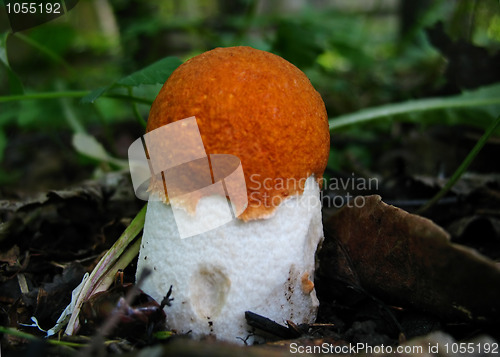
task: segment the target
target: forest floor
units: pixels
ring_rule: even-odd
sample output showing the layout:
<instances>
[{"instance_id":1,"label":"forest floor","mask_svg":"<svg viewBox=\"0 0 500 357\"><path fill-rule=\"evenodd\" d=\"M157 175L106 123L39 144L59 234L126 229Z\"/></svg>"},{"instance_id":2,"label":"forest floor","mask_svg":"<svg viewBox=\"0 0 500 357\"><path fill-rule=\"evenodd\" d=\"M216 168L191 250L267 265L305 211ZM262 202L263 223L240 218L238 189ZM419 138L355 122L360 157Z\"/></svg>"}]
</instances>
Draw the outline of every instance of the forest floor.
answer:
<instances>
[{"instance_id":1,"label":"forest floor","mask_svg":"<svg viewBox=\"0 0 500 357\"><path fill-rule=\"evenodd\" d=\"M95 167L75 163L67 159L59 143L49 142L33 134L19 135L9 149L17 155L6 155L5 168L17 169L19 178L1 188L0 213L0 301L1 351L3 356L68 355L92 355L91 347L104 354L128 353L135 356L141 352L158 355L229 355L276 356L293 352L293 346L302 346L302 352L322 352L312 346L351 346L359 343L371 346L423 346L429 354L438 354L429 347L439 345L439 355L453 355L454 342L473 341L469 351L475 354L498 351L500 312L500 193L500 142L492 140L484 148L468 172L443 200L420 215L413 214L439 190L482 133L462 127L433 127L423 130L407 125L397 125L397 133L359 143L373 154L369 170L353 159L351 172L327 172L329 179L377 178L377 186L340 190L325 190L323 198L325 240L319 255L319 267L315 281L320 307L316 324L295 326L292 322L288 327L289 336L278 335L271 325L266 333L270 342L264 345L241 347L218 342L209 338L200 342L194 341L187 336L146 335L139 338L118 327L113 336L96 345L96 330L61 339L75 344L47 343L43 330L51 329L71 299L71 293L125 229L144 204L134 196L128 173L109 172L89 181ZM336 207L347 195L364 197L360 207ZM134 283L136 265L134 261L124 271L125 283ZM347 146L348 136L332 139L333 148ZM133 136L124 134L128 128L123 128L123 149ZM34 315L40 327L33 326ZM34 158L32 147L39 148ZM48 340L58 341L57 334Z\"/></svg>"}]
</instances>

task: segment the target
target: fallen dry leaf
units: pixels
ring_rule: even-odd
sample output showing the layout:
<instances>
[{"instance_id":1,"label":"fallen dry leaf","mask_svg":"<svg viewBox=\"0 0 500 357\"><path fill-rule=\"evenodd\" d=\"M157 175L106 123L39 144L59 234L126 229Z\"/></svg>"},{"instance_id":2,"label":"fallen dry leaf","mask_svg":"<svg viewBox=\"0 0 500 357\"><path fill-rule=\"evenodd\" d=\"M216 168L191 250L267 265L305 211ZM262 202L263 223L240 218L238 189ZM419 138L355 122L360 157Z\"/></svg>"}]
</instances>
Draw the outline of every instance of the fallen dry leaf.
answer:
<instances>
[{"instance_id":1,"label":"fallen dry leaf","mask_svg":"<svg viewBox=\"0 0 500 357\"><path fill-rule=\"evenodd\" d=\"M390 303L414 307L448 319L458 320L491 320L500 318L500 270L495 263L471 249L457 244L450 243L449 234L430 220L423 217L411 214L396 207L385 204L378 195L365 196L366 204L362 207L344 207L325 224L325 241L319 254L320 266L318 278L321 283L328 285L339 279L352 285L358 286Z\"/></svg>"}]
</instances>

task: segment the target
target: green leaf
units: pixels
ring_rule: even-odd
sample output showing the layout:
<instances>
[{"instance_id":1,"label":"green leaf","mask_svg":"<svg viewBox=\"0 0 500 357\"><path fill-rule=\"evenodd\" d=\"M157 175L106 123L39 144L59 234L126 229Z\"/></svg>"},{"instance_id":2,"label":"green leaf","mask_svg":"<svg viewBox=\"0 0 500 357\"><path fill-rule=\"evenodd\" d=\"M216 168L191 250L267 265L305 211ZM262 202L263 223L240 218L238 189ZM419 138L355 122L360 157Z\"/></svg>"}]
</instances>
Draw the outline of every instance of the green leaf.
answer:
<instances>
[{"instance_id":1,"label":"green leaf","mask_svg":"<svg viewBox=\"0 0 500 357\"><path fill-rule=\"evenodd\" d=\"M182 62L179 58L175 57L166 57L136 72L117 81L118 85L133 86L159 84L163 84L170 75Z\"/></svg>"},{"instance_id":2,"label":"green leaf","mask_svg":"<svg viewBox=\"0 0 500 357\"><path fill-rule=\"evenodd\" d=\"M6 69L8 77L9 83L9 87L11 94L23 94L24 92L23 86L21 81L14 71L11 68L8 61L7 50L7 41L8 33L5 33L0 36L0 61Z\"/></svg>"},{"instance_id":3,"label":"green leaf","mask_svg":"<svg viewBox=\"0 0 500 357\"><path fill-rule=\"evenodd\" d=\"M106 161L110 158L108 154L104 148L93 136L80 132L75 133L72 139L72 143L76 150L81 153L98 160L102 161Z\"/></svg>"},{"instance_id":4,"label":"green leaf","mask_svg":"<svg viewBox=\"0 0 500 357\"><path fill-rule=\"evenodd\" d=\"M75 149L80 153L96 160L101 161L107 162L115 165L123 169L128 169L129 167L128 162L125 160L118 159L111 156L99 142L92 136L86 133L82 132L76 132L73 136L72 140L72 144Z\"/></svg>"},{"instance_id":5,"label":"green leaf","mask_svg":"<svg viewBox=\"0 0 500 357\"><path fill-rule=\"evenodd\" d=\"M163 84L171 74L182 62L178 57L166 57L158 61L111 84L107 86L98 88L94 90L83 98L82 97L81 103L92 103L101 96L110 90L118 86L133 87L144 85L148 85Z\"/></svg>"}]
</instances>

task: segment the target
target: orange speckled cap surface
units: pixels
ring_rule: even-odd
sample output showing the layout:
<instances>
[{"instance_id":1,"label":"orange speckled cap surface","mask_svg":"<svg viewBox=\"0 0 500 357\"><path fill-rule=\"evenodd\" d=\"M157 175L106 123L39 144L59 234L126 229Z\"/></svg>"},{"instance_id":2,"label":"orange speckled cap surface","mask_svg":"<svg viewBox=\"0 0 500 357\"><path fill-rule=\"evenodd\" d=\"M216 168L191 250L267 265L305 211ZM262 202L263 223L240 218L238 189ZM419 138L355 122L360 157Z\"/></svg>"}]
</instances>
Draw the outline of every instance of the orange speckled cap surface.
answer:
<instances>
[{"instance_id":1,"label":"orange speckled cap surface","mask_svg":"<svg viewBox=\"0 0 500 357\"><path fill-rule=\"evenodd\" d=\"M246 221L268 216L286 197L302 193L306 178L312 175L319 181L325 169L329 153L330 137L326 110L320 95L312 86L308 78L296 67L277 55L247 47L230 47L211 50L188 60L174 71L162 88L151 107L146 132L151 131L171 122L195 116L207 154L234 154L241 160L247 187L248 207L239 218Z\"/></svg>"}]
</instances>

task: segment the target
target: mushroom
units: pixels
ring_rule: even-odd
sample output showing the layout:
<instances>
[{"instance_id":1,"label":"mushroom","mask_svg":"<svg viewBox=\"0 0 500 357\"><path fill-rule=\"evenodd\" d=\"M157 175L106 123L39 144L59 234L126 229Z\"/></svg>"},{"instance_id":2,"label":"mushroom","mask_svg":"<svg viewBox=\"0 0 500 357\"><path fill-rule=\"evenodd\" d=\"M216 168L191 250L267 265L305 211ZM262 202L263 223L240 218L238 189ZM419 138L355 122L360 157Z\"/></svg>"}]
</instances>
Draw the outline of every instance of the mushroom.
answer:
<instances>
[{"instance_id":1,"label":"mushroom","mask_svg":"<svg viewBox=\"0 0 500 357\"><path fill-rule=\"evenodd\" d=\"M148 268L152 273L140 288L159 302L172 285L173 302L166 310L168 327L180 333L189 333L196 338L214 334L220 340L249 343L262 340L245 321L245 311L251 311L283 324L288 320L298 323L314 323L319 304L314 287L315 252L323 237L320 194L322 175L327 163L330 143L326 110L322 99L303 72L279 56L248 47L230 47L211 50L190 59L176 69L165 83L151 107L146 131L150 133L186 118L195 119L204 149L211 159L222 154L235 156L240 160L246 187L245 206L227 223L221 224L222 211L228 207L228 198L226 194L197 196L194 201L177 200L177 207L184 207L184 223L195 225L201 220L218 223L219 227L185 238L181 238L166 173L154 176L149 186L150 194L136 276ZM196 180L197 174L191 174L177 180L180 186L187 178ZM174 147L182 145L190 150L194 146L179 142ZM154 141L161 146L161 138ZM192 157L203 157L196 152Z\"/></svg>"}]
</instances>

